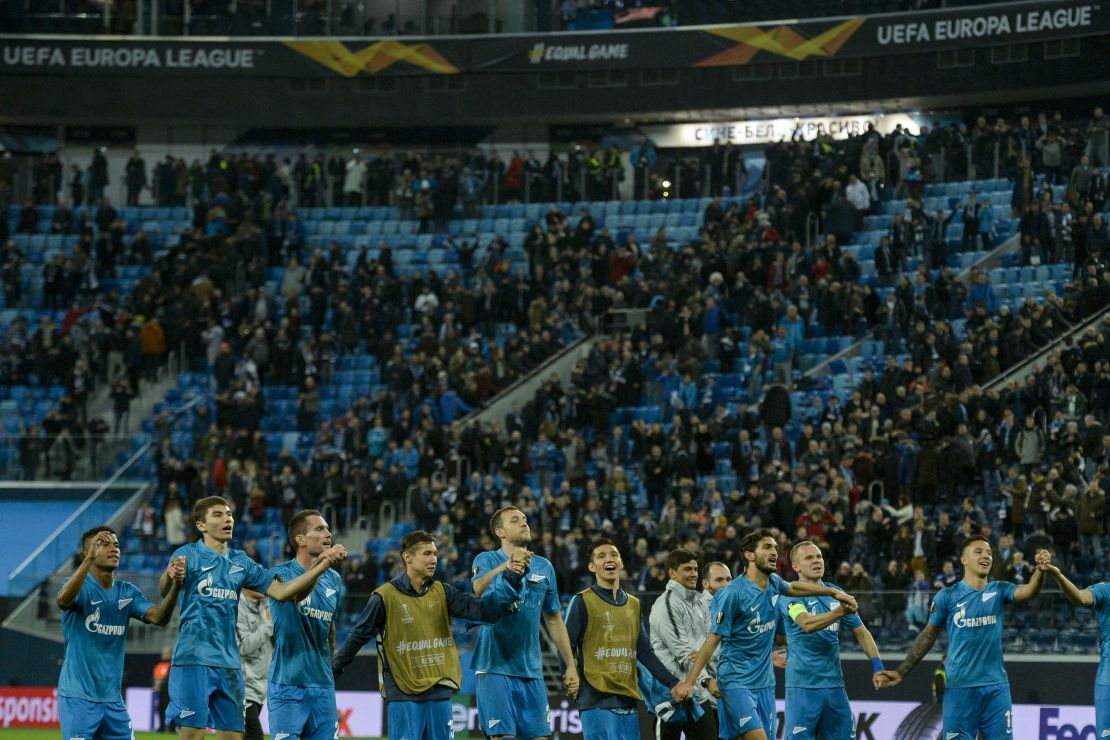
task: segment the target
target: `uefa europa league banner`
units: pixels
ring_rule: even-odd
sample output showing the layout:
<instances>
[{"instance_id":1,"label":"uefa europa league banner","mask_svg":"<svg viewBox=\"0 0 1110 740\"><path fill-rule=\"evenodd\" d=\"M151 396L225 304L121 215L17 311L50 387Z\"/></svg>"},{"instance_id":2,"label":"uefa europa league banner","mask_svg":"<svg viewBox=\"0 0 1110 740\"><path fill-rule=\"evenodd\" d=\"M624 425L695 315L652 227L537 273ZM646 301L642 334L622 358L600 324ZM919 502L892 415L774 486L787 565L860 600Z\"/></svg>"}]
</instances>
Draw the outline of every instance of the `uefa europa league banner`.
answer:
<instances>
[{"instance_id":1,"label":"uefa europa league banner","mask_svg":"<svg viewBox=\"0 0 1110 740\"><path fill-rule=\"evenodd\" d=\"M1095 2L1061 1L1014 3L875 16L668 29L501 36L364 39L261 40L217 38L166 39L73 37L0 37L0 73L18 75L166 76L311 77L377 75L452 75L457 74L740 66L753 62L797 61L855 57L877 57L971 46L1005 44L1110 34L1110 10Z\"/></svg>"}]
</instances>

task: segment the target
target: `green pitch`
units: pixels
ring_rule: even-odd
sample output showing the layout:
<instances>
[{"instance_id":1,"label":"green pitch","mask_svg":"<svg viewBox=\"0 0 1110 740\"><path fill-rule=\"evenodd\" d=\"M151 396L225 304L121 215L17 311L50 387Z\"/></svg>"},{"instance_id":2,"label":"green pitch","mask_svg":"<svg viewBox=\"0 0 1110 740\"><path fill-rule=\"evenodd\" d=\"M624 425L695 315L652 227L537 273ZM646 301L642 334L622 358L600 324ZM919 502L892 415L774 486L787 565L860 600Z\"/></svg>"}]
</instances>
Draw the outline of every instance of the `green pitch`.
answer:
<instances>
[{"instance_id":1,"label":"green pitch","mask_svg":"<svg viewBox=\"0 0 1110 740\"><path fill-rule=\"evenodd\" d=\"M0 730L0 739L5 740L58 740L60 734L58 730L42 729L10 728ZM170 740L177 735L143 732L135 732L135 740ZM380 737L366 740L381 740Z\"/></svg>"}]
</instances>

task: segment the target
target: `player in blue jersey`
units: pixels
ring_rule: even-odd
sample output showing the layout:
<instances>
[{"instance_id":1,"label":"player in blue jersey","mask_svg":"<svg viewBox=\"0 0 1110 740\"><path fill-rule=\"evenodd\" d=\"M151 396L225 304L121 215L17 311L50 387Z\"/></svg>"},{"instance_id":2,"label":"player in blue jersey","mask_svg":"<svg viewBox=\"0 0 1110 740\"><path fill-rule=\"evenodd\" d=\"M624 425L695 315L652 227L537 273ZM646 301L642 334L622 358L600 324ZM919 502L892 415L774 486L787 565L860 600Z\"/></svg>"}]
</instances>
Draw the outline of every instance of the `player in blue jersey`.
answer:
<instances>
[{"instance_id":1,"label":"player in blue jersey","mask_svg":"<svg viewBox=\"0 0 1110 740\"><path fill-rule=\"evenodd\" d=\"M82 561L57 594L57 604L63 610L62 622L65 647L58 689L58 708L63 740L133 740L131 721L121 695L126 634L132 618L162 627L169 622L184 574L182 561L172 561L166 571L170 586L160 605L155 606L130 582L115 579L114 573L120 563L120 549L115 531L108 526L98 526L84 533L81 539Z\"/></svg>"},{"instance_id":2,"label":"player in blue jersey","mask_svg":"<svg viewBox=\"0 0 1110 740\"><path fill-rule=\"evenodd\" d=\"M1056 579L1065 595L1073 604L1092 607L1098 620L1100 635L1100 661L1095 681L1094 694L1096 717L1094 737L1102 739L1110 736L1110 583L1104 582L1081 590L1060 572L1059 568L1050 564L1047 569Z\"/></svg>"},{"instance_id":3,"label":"player in blue jersey","mask_svg":"<svg viewBox=\"0 0 1110 740\"><path fill-rule=\"evenodd\" d=\"M343 546L332 546L323 551L311 569L289 581L281 582L243 552L228 547L233 535L234 517L225 499L207 496L194 505L193 520L203 539L178 549L172 557L185 557L185 577L179 596L181 609L180 634L173 653L169 684L170 703L166 710L166 719L178 725L180 740L201 740L207 726L216 729L219 740L239 740L244 729L244 686L236 634L239 594L245 588L266 594L276 601L298 600L306 597L329 567L347 556ZM162 578L163 593L169 587L168 576Z\"/></svg>"},{"instance_id":4,"label":"player in blue jersey","mask_svg":"<svg viewBox=\"0 0 1110 740\"><path fill-rule=\"evenodd\" d=\"M964 568L964 580L939 591L931 607L929 620L896 670L885 670L880 674L879 687L896 686L928 653L942 629L946 629L948 637L946 668L947 685L943 705L943 735L946 740L1013 740L1012 700L1003 660L1002 640L1004 606L1009 603L1021 603L1035 598L1040 592L1052 556L1045 550L1037 551L1036 570L1028 583L1020 586L1005 581L989 581L993 557L990 542L983 535L971 535L961 545L961 562Z\"/></svg>"},{"instance_id":5,"label":"player in blue jersey","mask_svg":"<svg viewBox=\"0 0 1110 740\"><path fill-rule=\"evenodd\" d=\"M845 689L840 656L839 629L842 625L851 631L865 654L871 659L876 689L883 664L873 637L854 609L825 596L779 599L780 617L786 628L787 641L785 735L793 740L815 740L819 731L822 738L855 738L855 722ZM791 549L791 562L800 582L838 588L823 581L825 566L822 551L813 541L802 540Z\"/></svg>"},{"instance_id":6,"label":"player in blue jersey","mask_svg":"<svg viewBox=\"0 0 1110 740\"><path fill-rule=\"evenodd\" d=\"M497 575L481 599L434 579L438 558L438 549L433 536L424 530L406 534L401 541L401 555L406 569L402 575L376 589L369 599L363 613L332 661L333 674L340 675L367 642L376 637L379 659L380 690L387 703L387 728L389 740L448 740L453 737L451 699L462 683L461 666L450 623L451 617L487 622L503 618L514 611L527 586L521 579L524 570L523 557L516 556L507 570Z\"/></svg>"},{"instance_id":7,"label":"player in blue jersey","mask_svg":"<svg viewBox=\"0 0 1110 740\"><path fill-rule=\"evenodd\" d=\"M337 711L331 660L335 645L335 617L342 599L342 579L336 571L328 570L320 578L310 593L298 601L271 601L274 641L274 653L270 665L267 705L271 737L298 737L304 740L333 740L338 730ZM288 526L289 541L296 554L294 559L273 568L271 572L282 581L294 580L312 568L313 563L332 545L332 536L327 522L316 509L295 513Z\"/></svg>"},{"instance_id":8,"label":"player in blue jersey","mask_svg":"<svg viewBox=\"0 0 1110 740\"><path fill-rule=\"evenodd\" d=\"M775 680L771 659L778 616L777 605L781 596L823 596L832 598L854 610L857 605L853 597L829 586L799 582L788 583L776 574L778 544L771 530L763 528L748 534L740 544L747 565L745 572L715 594L710 604L711 628L686 677L674 690L676 700L687 694L719 645L721 649L718 666L718 736L725 739L764 740L775 737L776 713L774 690Z\"/></svg>"},{"instance_id":9,"label":"player in blue jersey","mask_svg":"<svg viewBox=\"0 0 1110 740\"><path fill-rule=\"evenodd\" d=\"M517 612L492 624L480 624L472 665L476 673L476 689L479 721L482 731L490 738L512 737L518 740L545 737L550 734L547 696L542 673L542 659L539 637L541 617L567 666L563 686L570 696L576 696L579 683L576 664L561 609L554 568L548 559L532 554L527 548L531 541L531 531L525 514L517 507L509 506L496 511L490 519L490 530L500 539L501 549L479 553L472 564L472 585L476 595L481 596L499 572L506 570L515 555L526 567L524 578L529 586Z\"/></svg>"}]
</instances>

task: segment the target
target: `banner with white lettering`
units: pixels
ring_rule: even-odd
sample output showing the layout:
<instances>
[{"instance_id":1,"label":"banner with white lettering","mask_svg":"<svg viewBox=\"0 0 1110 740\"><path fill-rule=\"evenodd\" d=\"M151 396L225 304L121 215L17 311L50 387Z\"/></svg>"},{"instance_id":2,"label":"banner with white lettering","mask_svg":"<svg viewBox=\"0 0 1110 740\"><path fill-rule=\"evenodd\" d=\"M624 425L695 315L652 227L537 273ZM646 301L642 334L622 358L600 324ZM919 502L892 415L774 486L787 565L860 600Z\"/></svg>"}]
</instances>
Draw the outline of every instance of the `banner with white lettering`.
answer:
<instances>
[{"instance_id":1,"label":"banner with white lettering","mask_svg":"<svg viewBox=\"0 0 1110 740\"><path fill-rule=\"evenodd\" d=\"M450 75L459 74L742 66L750 63L876 57L977 46L999 45L1110 34L1110 6L1074 0L1046 0L872 16L683 28L530 35L428 38L265 40L237 39L169 39L0 36L0 74L135 76L186 75L190 76L299 77L382 75Z\"/></svg>"},{"instance_id":2,"label":"banner with white lettering","mask_svg":"<svg viewBox=\"0 0 1110 740\"><path fill-rule=\"evenodd\" d=\"M901 114L768 119L716 123L704 123L644 126L639 129L660 148L681 148L710 146L716 141L738 145L766 144L792 138L796 130L804 140L811 140L820 135L828 134L837 140L864 134L871 126L884 135L891 133L899 126L912 135L919 133L919 123L909 115Z\"/></svg>"}]
</instances>

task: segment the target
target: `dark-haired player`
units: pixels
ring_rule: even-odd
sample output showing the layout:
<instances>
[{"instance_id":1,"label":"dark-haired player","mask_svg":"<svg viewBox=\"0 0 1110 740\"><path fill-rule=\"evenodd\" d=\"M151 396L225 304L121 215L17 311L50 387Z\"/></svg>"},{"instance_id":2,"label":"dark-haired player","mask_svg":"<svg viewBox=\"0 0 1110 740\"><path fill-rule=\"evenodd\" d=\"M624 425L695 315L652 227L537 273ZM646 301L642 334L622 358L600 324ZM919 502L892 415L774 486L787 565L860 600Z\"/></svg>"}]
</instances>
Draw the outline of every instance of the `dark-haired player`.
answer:
<instances>
[{"instance_id":1,"label":"dark-haired player","mask_svg":"<svg viewBox=\"0 0 1110 740\"><path fill-rule=\"evenodd\" d=\"M618 548L611 540L603 538L593 542L588 553L588 570L595 575L596 584L577 594L568 607L567 626L570 641L577 655L577 663L581 676L578 699L583 735L586 740L614 740L640 736L636 707L642 698L639 688L638 660L656 679L671 689L679 682L656 655L646 634L641 629L640 601L620 589L620 575L623 565ZM688 699L692 692L688 689L678 700Z\"/></svg>"},{"instance_id":2,"label":"dark-haired player","mask_svg":"<svg viewBox=\"0 0 1110 740\"><path fill-rule=\"evenodd\" d=\"M983 535L972 535L963 541L960 559L964 569L964 577L960 582L939 591L931 607L929 621L911 647L905 659L896 670L886 670L879 675L880 686L896 686L928 653L942 629L946 629L948 637L946 668L947 683L943 707L943 736L948 740L1013 740L1012 699L1003 660L1002 640L1004 606L1009 603L1021 603L1038 597L1043 584L1045 571L1051 566L1050 552L1041 549L1036 555L1036 570L1028 583L1020 586L1009 582L989 580L993 558L990 542Z\"/></svg>"},{"instance_id":3,"label":"dark-haired player","mask_svg":"<svg viewBox=\"0 0 1110 740\"><path fill-rule=\"evenodd\" d=\"M310 593L318 579L333 564L347 556L343 546L328 547L309 571L288 582L280 582L242 551L230 548L235 520L227 501L217 496L200 499L194 506L193 519L202 539L177 549L173 558L185 557L185 577L179 596L181 604L180 634L173 653L169 684L170 703L166 710L166 721L178 724L180 740L202 740L206 727L214 727L218 740L240 740L244 729L244 686L236 634L239 595L244 587L265 594L277 601L298 600ZM163 593L169 586L168 575L162 577Z\"/></svg>"},{"instance_id":4,"label":"dark-haired player","mask_svg":"<svg viewBox=\"0 0 1110 740\"><path fill-rule=\"evenodd\" d=\"M382 693L387 703L388 737L392 740L446 740L453 737L451 699L461 685L461 667L450 624L451 617L489 622L511 613L522 596L524 564L523 555L512 558L510 567L496 576L481 600L434 579L439 556L434 536L425 531L416 531L402 537L401 552L406 572L373 591L361 616L332 662L333 674L340 675L370 638L377 638Z\"/></svg>"},{"instance_id":5,"label":"dark-haired player","mask_svg":"<svg viewBox=\"0 0 1110 740\"><path fill-rule=\"evenodd\" d=\"M775 737L776 713L774 690L775 680L771 659L778 616L777 604L780 596L826 596L837 600L852 610L856 609L855 598L841 591L824 585L798 582L788 583L776 574L778 544L770 529L758 529L742 539L741 550L747 564L745 572L715 594L710 605L711 629L701 647L687 676L674 690L676 700L687 694L719 644L721 648L718 666L718 736L725 739L764 740Z\"/></svg>"},{"instance_id":6,"label":"dark-haired player","mask_svg":"<svg viewBox=\"0 0 1110 740\"><path fill-rule=\"evenodd\" d=\"M171 560L166 572L170 587L158 606L154 606L135 585L113 577L120 561L120 548L115 530L103 525L88 530L81 537L82 561L57 594L57 604L63 610L62 622L65 647L58 689L58 705L62 736L66 740L133 740L131 720L121 696L126 635L131 619L164 627L169 622L184 574L184 564L179 560Z\"/></svg>"},{"instance_id":7,"label":"dark-haired player","mask_svg":"<svg viewBox=\"0 0 1110 740\"><path fill-rule=\"evenodd\" d=\"M549 736L548 704L542 669L542 654L539 640L540 620L544 621L567 667L564 677L564 687L573 698L577 693L579 682L576 665L561 610L555 572L550 561L529 551L531 532L526 515L516 506L508 506L494 513L490 521L490 531L500 540L501 548L477 554L472 566L472 585L476 595L481 596L498 573L508 568L513 557L523 561L528 588L516 612L494 623L479 625L472 666L476 673L478 715L482 731L490 738L509 737L524 740Z\"/></svg>"},{"instance_id":8,"label":"dark-haired player","mask_svg":"<svg viewBox=\"0 0 1110 740\"><path fill-rule=\"evenodd\" d=\"M335 640L335 617L343 595L342 579L335 570L326 570L310 592L296 601L271 600L270 609L273 621L274 653L270 665L267 701L270 733L272 737L286 736L308 740L333 740L338 730L336 701L331 663ZM295 552L295 558L272 568L273 575L284 581L292 581L312 569L313 564L333 543L329 526L318 510L306 510L295 513L288 525L289 541Z\"/></svg>"}]
</instances>

